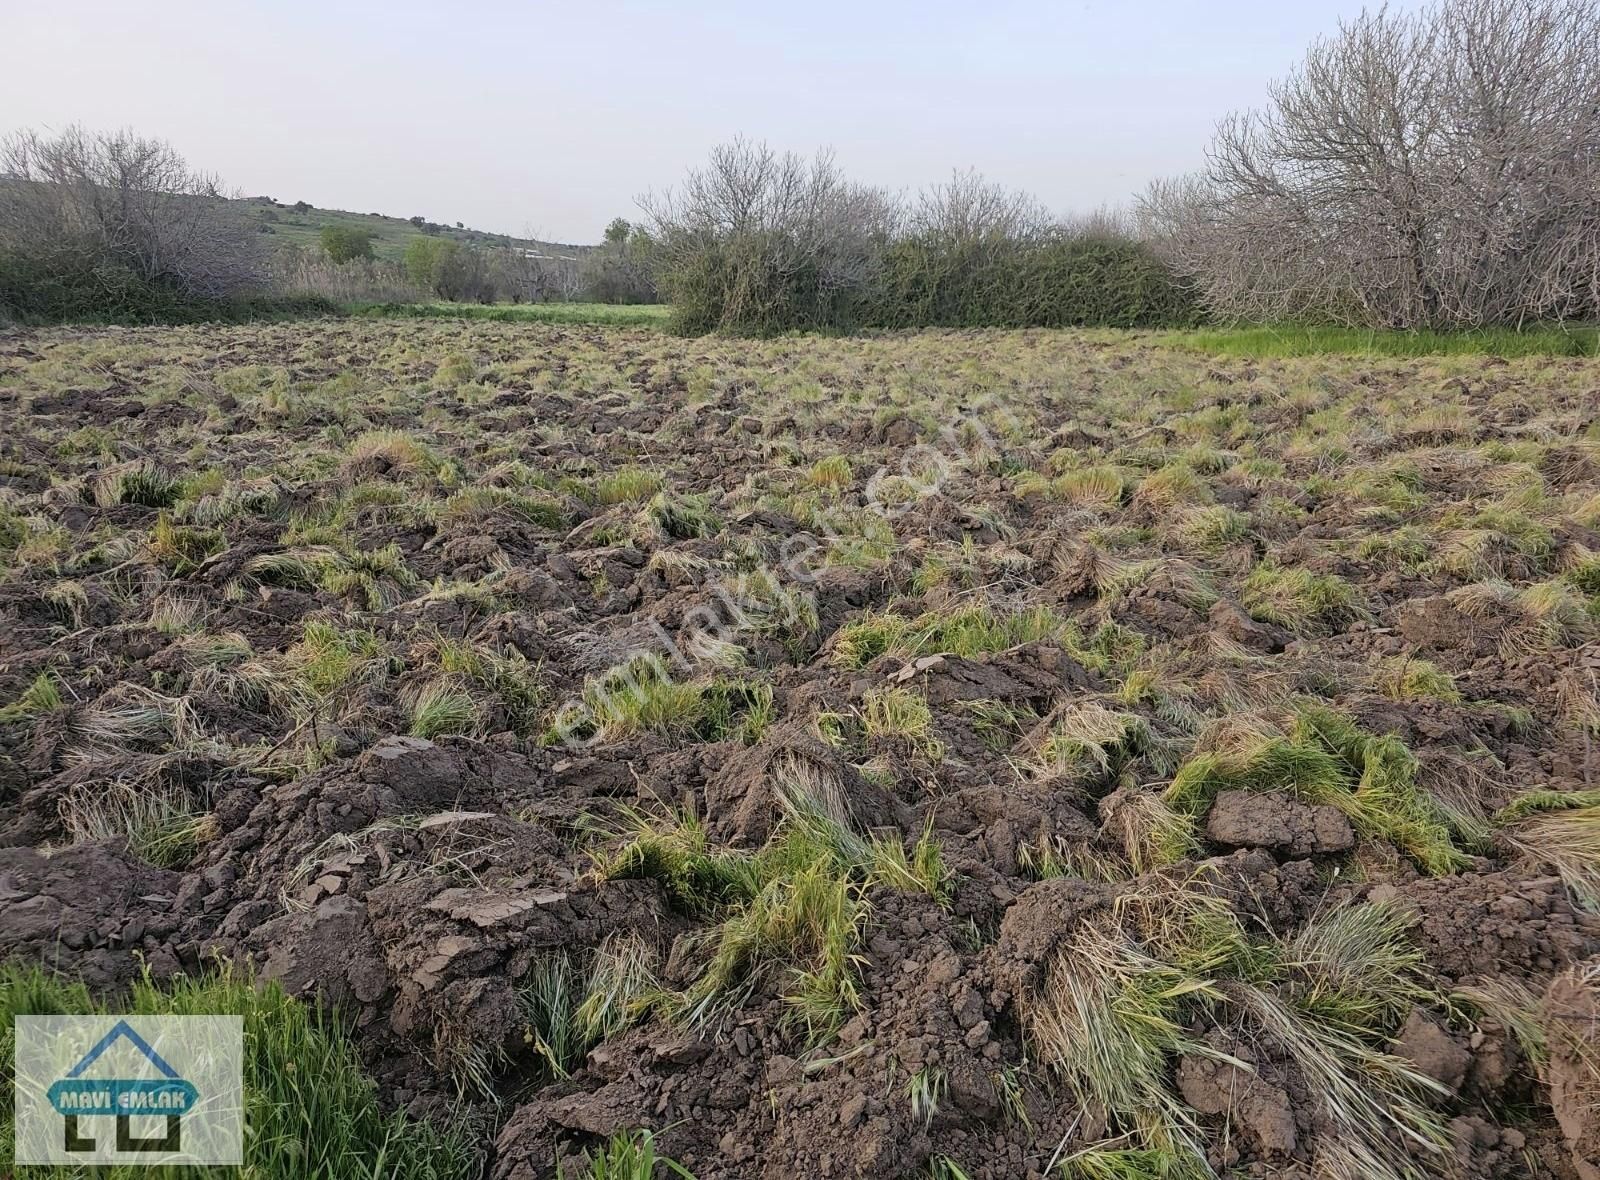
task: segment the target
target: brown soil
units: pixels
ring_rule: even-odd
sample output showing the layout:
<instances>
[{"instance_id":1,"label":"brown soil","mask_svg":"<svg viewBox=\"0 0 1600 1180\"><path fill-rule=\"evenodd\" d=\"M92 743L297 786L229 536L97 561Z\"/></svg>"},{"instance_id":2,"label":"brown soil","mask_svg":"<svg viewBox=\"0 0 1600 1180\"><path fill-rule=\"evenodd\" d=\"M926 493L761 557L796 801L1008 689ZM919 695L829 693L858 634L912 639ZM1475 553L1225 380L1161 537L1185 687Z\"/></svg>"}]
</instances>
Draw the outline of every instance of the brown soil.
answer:
<instances>
[{"instance_id":1,"label":"brown soil","mask_svg":"<svg viewBox=\"0 0 1600 1180\"><path fill-rule=\"evenodd\" d=\"M1435 1080L1449 1151L1416 1158L1417 1175L1600 1179L1600 921L1546 862L1488 823L1523 791L1593 789L1600 769L1583 708L1600 664L1588 616L1552 640L1506 600L1463 597L1475 583L1546 583L1600 546L1599 370L1590 362L1337 362L1248 363L1191 356L1132 337L953 332L857 341L704 342L585 327L331 322L247 328L14 332L0 337L0 533L25 520L28 542L0 548L0 706L49 670L63 688L61 707L0 719L0 955L42 962L113 993L143 969L164 979L224 955L340 1008L388 1105L483 1128L484 1176L533 1180L617 1131L643 1127L700 1180L922 1176L940 1155L977 1180L1026 1178L1122 1129L1060 1084L1027 1032L1027 1013L1066 940L1176 872L1200 872L1253 934L1290 937L1327 906L1389 900L1415 918L1406 935L1436 996L1507 983L1534 997L1549 1061L1533 1061L1511 1030L1466 1005L1419 1005L1387 1031L1384 1047ZM696 978L712 917L680 907L659 881L598 874L631 817L701 816L712 846L756 850L786 823L775 781L795 768L838 785L838 804L861 831L935 838L953 875L949 899L874 884L856 968L859 1004L816 1046L792 1029L782 976L766 977L731 1015L689 1027L656 1010L597 1045L568 1077L553 1077L530 1051L520 991L534 966L555 952L581 959L620 933L648 944L670 989ZM1130 712L1186 757L1205 726L1313 695L1416 754L1422 788L1452 813L1487 824L1457 871L1437 876L1333 807L1278 790L1222 792L1199 819L1197 848L1175 867L1130 864L1124 837L1129 805L1163 790L1174 770L1146 753L1119 764L1042 769L1051 733L1087 701ZM822 535L802 509L821 497L862 516L873 471L903 474L918 447L953 459L936 491L886 513L806 568L815 621L729 630L746 658L732 679L772 686L775 718L753 741L648 729L571 747L540 741L558 707L637 650L691 652L694 627L732 610L721 588ZM1192 1052L1169 1061L1170 1088L1193 1113L1218 1174L1311 1178L1334 1133L1293 1063L1219 1020L1195 1019ZM984 652L839 658L840 629L873 613L955 612L976 603L1059 611L1083 636L1132 636L1137 660L1105 662L1057 635ZM1489 539L1482 572L1392 562L1361 541L1422 523L1437 550L1486 502L1533 485L1552 524L1549 550L1509 554ZM416 692L440 676L438 641L465 641L537 667L540 700L531 726L508 696L470 685L479 708L465 735L410 737ZM212 819L193 854L161 868L75 824L77 802L130 790L181 798ZM308 716L240 687L252 661L282 679L314 622L372 633L364 670ZM1115 463L1138 482L1200 441L1216 450L1203 503L1173 506L1144 489L1108 503L1027 487L1020 474ZM1250 607L1245 579L1261 558L1344 579L1357 607L1296 628ZM260 493L212 524L190 505L118 502L95 484L143 463ZM273 559L319 546L371 552L392 544L411 577L362 586L263 575ZM668 500L712 513L704 535L637 500L606 504L578 489L635 466L659 473ZM869 697L906 688L925 700L941 752L858 725ZM1395 655L1425 660L1454 676L1459 698L1385 693L1371 670ZM1385 516L1351 490L1360 475L1400 455L1417 498ZM163 559L147 540L168 519L217 533L192 563ZM1197 724L1119 686L1156 658ZM556 521L449 498L499 486L555 506ZM1119 562L1164 561L1124 594L1107 594L1104 556L1120 528ZM1041 848L1080 851L1117 871L1052 876L1039 866ZM906 1082L923 1068L942 1071L944 1094L931 1115L912 1109ZM1192 507L1241 513L1244 525L1211 541L1190 530ZM1348 423L1336 454L1297 434L1320 411ZM808 481L812 462L842 453L853 470L837 494ZM207 664L195 638L234 635L249 647L237 663ZM139 730L126 717L153 700L183 702L182 719ZM336 535L286 541L287 532L342 504ZM356 443L371 431L404 431L429 457ZM461 1061L488 1061L490 1093L461 1085ZM154 614L190 602L189 623L156 626ZM966 420L984 424L984 441L940 433ZM435 376L454 357L470 376Z\"/></svg>"}]
</instances>

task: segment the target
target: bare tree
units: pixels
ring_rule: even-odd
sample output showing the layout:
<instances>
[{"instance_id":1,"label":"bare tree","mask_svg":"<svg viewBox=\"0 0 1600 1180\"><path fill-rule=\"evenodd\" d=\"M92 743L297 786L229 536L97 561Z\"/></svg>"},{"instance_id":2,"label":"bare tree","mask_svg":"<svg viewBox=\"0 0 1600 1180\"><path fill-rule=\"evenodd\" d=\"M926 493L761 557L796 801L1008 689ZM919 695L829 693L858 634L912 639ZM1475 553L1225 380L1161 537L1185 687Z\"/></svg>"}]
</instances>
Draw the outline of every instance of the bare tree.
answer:
<instances>
[{"instance_id":1,"label":"bare tree","mask_svg":"<svg viewBox=\"0 0 1600 1180\"><path fill-rule=\"evenodd\" d=\"M503 299L509 299L516 304L537 304L548 299L573 299L578 293L578 258L561 254L551 254L526 246L503 246L491 252L490 267Z\"/></svg>"},{"instance_id":2,"label":"bare tree","mask_svg":"<svg viewBox=\"0 0 1600 1180\"><path fill-rule=\"evenodd\" d=\"M1055 228L1054 218L1032 196L991 183L975 170L954 172L949 181L923 188L907 213L906 228L909 235L950 242L988 241L992 243L1026 241L1046 235Z\"/></svg>"},{"instance_id":3,"label":"bare tree","mask_svg":"<svg viewBox=\"0 0 1600 1180\"><path fill-rule=\"evenodd\" d=\"M1312 46L1299 70L1273 87L1267 110L1231 116L1219 126L1203 175L1154 186L1144 200L1145 225L1222 315L1254 320L1308 315L1373 326L1467 326L1592 315L1600 308L1600 9L1593 0L1446 0L1416 13L1367 12Z\"/></svg>"},{"instance_id":4,"label":"bare tree","mask_svg":"<svg viewBox=\"0 0 1600 1180\"><path fill-rule=\"evenodd\" d=\"M809 159L741 139L715 148L707 166L691 170L680 189L643 199L658 282L691 326L704 330L723 326L762 327L836 326L856 318L851 308L868 297L874 281L879 244L891 233L898 215L897 205L879 190L847 181L828 151Z\"/></svg>"},{"instance_id":5,"label":"bare tree","mask_svg":"<svg viewBox=\"0 0 1600 1180\"><path fill-rule=\"evenodd\" d=\"M118 266L149 283L166 285L184 296L210 299L233 295L259 286L264 278L261 253L250 227L233 211L214 177L192 170L168 143L127 132L94 133L75 126L53 137L25 130L0 144L0 248L27 256L60 272Z\"/></svg>"},{"instance_id":6,"label":"bare tree","mask_svg":"<svg viewBox=\"0 0 1600 1180\"><path fill-rule=\"evenodd\" d=\"M617 304L655 303L658 296L652 272L650 255L653 243L644 227L634 225L624 218L617 217L608 224L601 244L586 251L578 265L578 287L583 299L591 302Z\"/></svg>"}]
</instances>

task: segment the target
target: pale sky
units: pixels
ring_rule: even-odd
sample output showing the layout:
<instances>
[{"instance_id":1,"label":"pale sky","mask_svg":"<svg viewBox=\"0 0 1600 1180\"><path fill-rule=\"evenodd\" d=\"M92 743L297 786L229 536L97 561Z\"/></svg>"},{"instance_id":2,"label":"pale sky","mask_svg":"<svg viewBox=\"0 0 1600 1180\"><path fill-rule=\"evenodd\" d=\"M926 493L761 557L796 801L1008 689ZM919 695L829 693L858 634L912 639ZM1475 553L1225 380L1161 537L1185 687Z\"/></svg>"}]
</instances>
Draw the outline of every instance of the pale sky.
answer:
<instances>
[{"instance_id":1,"label":"pale sky","mask_svg":"<svg viewBox=\"0 0 1600 1180\"><path fill-rule=\"evenodd\" d=\"M830 145L853 179L909 190L969 166L1066 214L1125 201L1154 177L1197 168L1214 122L1232 109L1258 105L1314 38L1361 11L1362 0L1174 0L837 2L573 0L567 3L462 3L146 0L2 0L7 49L0 77L0 129L124 126L171 141L189 160L244 193L349 210L411 216L563 241L594 242L612 216L633 216L640 193L672 184L714 145L740 134L806 153Z\"/></svg>"}]
</instances>

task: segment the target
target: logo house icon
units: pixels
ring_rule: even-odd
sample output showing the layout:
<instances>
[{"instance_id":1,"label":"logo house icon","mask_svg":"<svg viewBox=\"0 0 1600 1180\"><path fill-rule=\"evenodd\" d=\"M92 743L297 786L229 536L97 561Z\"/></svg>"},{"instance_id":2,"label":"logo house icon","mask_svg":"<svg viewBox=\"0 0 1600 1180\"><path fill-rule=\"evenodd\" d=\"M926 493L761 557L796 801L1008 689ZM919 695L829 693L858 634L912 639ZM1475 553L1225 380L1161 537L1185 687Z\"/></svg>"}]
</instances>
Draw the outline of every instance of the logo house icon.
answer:
<instances>
[{"instance_id":1,"label":"logo house icon","mask_svg":"<svg viewBox=\"0 0 1600 1180\"><path fill-rule=\"evenodd\" d=\"M120 1153L143 1152L177 1153L182 1150L182 1117L194 1107L199 1097L196 1087L185 1079L124 1020L119 1020L111 1030L70 1069L64 1078L52 1084L46 1094L51 1106L64 1117L63 1150L76 1154L95 1153L98 1142L83 1132L80 1119L111 1116L115 1119L116 1150ZM133 1045L159 1076L152 1078L99 1078L82 1076L115 1044L124 1038ZM158 1137L134 1137L130 1121L134 1115L165 1117L165 1134Z\"/></svg>"},{"instance_id":2,"label":"logo house icon","mask_svg":"<svg viewBox=\"0 0 1600 1180\"><path fill-rule=\"evenodd\" d=\"M14 1045L15 1163L22 1165L240 1165L244 1161L243 1021L237 1016L48 1016L16 1016Z\"/></svg>"}]
</instances>

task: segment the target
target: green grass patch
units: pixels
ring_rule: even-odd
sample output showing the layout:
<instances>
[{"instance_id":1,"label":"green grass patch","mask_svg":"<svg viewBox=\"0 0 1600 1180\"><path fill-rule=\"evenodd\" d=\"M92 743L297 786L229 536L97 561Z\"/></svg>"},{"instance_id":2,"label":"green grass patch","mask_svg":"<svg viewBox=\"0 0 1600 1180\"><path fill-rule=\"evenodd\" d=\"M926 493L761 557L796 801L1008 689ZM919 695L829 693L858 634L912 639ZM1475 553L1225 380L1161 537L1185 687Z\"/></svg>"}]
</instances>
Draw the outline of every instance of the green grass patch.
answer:
<instances>
[{"instance_id":1,"label":"green grass patch","mask_svg":"<svg viewBox=\"0 0 1600 1180\"><path fill-rule=\"evenodd\" d=\"M1451 704L1460 704L1463 698L1451 674L1429 661L1404 655L1383 658L1379 663L1375 673L1374 686L1383 696L1396 701L1435 700Z\"/></svg>"},{"instance_id":2,"label":"green grass patch","mask_svg":"<svg viewBox=\"0 0 1600 1180\"><path fill-rule=\"evenodd\" d=\"M1312 803L1333 805L1345 813L1362 836L1388 841L1411 856L1428 873L1438 876L1458 871L1471 863L1468 855L1456 846L1447 813L1416 783L1417 760L1396 736L1367 734L1346 716L1321 706L1302 707L1288 735L1248 734L1222 748L1199 753L1183 764L1164 793L1165 802L1180 814L1202 818L1220 792L1227 790L1264 791L1283 790Z\"/></svg>"},{"instance_id":3,"label":"green grass patch","mask_svg":"<svg viewBox=\"0 0 1600 1180\"><path fill-rule=\"evenodd\" d=\"M619 1132L597 1151L587 1152L583 1156L584 1171L568 1174L573 1180L653 1180L664 1175L680 1180L695 1180L694 1175L672 1158L658 1155L652 1132L645 1130L633 1132Z\"/></svg>"},{"instance_id":4,"label":"green grass patch","mask_svg":"<svg viewBox=\"0 0 1600 1180\"><path fill-rule=\"evenodd\" d=\"M1315 573L1298 566L1284 567L1269 558L1259 563L1244 580L1240 592L1240 602L1255 619L1281 626L1298 634L1327 633L1360 616L1364 611L1355 587L1336 575Z\"/></svg>"},{"instance_id":5,"label":"green grass patch","mask_svg":"<svg viewBox=\"0 0 1600 1180\"><path fill-rule=\"evenodd\" d=\"M554 324L594 324L610 326L665 327L671 315L671 308L664 304L608 304L565 302L530 304L496 304L490 305L439 302L416 304L357 304L348 309L352 315L380 318L445 318Z\"/></svg>"},{"instance_id":6,"label":"green grass patch","mask_svg":"<svg viewBox=\"0 0 1600 1180\"><path fill-rule=\"evenodd\" d=\"M1248 357L1254 359L1340 354L1407 357L1447 355L1488 355L1504 357L1541 356L1600 356L1600 329L1591 327L1510 329L1486 329L1458 332L1418 331L1386 331L1325 326L1297 326L1285 325L1253 328L1221 328L1169 334L1162 339L1179 346L1216 355Z\"/></svg>"},{"instance_id":7,"label":"green grass patch","mask_svg":"<svg viewBox=\"0 0 1600 1180\"><path fill-rule=\"evenodd\" d=\"M763 984L780 983L788 1010L783 1023L814 1044L826 1039L859 1007L858 957L871 907L866 895L874 885L925 893L945 905L952 877L930 830L925 830L909 852L896 834L863 835L851 825L838 782L798 764L778 771L774 786L787 818L759 852L712 847L704 826L691 815L679 816L674 826L660 831L644 815L632 814L632 839L614 853L596 858L598 871L606 879L654 879L677 906L717 922L696 936L703 970L683 992L658 997L672 1016L693 1026L715 1020L743 1004Z\"/></svg>"},{"instance_id":8,"label":"green grass patch","mask_svg":"<svg viewBox=\"0 0 1600 1180\"><path fill-rule=\"evenodd\" d=\"M882 654L892 653L908 660L932 653L947 653L966 658L1001 651L1037 640L1065 642L1074 630L1070 622L1045 605L1014 613L1002 613L982 604L947 612L931 612L913 620L889 613L866 613L840 629L834 641L833 658L842 667L861 668Z\"/></svg>"},{"instance_id":9,"label":"green grass patch","mask_svg":"<svg viewBox=\"0 0 1600 1180\"><path fill-rule=\"evenodd\" d=\"M61 708L64 702L59 683L51 671L47 670L38 674L18 698L10 704L0 708L0 723L12 722L29 719Z\"/></svg>"},{"instance_id":10,"label":"green grass patch","mask_svg":"<svg viewBox=\"0 0 1600 1180\"><path fill-rule=\"evenodd\" d=\"M736 739L752 745L776 718L776 705L771 685L743 679L721 678L683 682L673 680L663 658L647 652L586 682L580 699L559 710L542 738L546 746L569 740L611 742L650 730L678 740L712 742Z\"/></svg>"},{"instance_id":11,"label":"green grass patch","mask_svg":"<svg viewBox=\"0 0 1600 1180\"><path fill-rule=\"evenodd\" d=\"M464 1180L478 1174L479 1166L470 1144L463 1138L380 1108L374 1085L362 1071L356 1049L331 1014L287 996L275 982L258 987L241 973L227 968L159 987L147 978L136 982L126 1001L109 1007L95 1001L85 986L51 976L36 964L0 966L0 1076L0 1084L10 1091L15 1016L81 1014L188 1015L237 1015L243 1017L245 1112L244 1169L113 1166L93 1170L98 1180L190 1180L209 1175L240 1175L262 1180L358 1180L403 1176L420 1180ZM0 1105L0 1159L12 1159L15 1118L9 1102ZM81 1177L82 1171L43 1167L19 1169L18 1180Z\"/></svg>"},{"instance_id":12,"label":"green grass patch","mask_svg":"<svg viewBox=\"0 0 1600 1180\"><path fill-rule=\"evenodd\" d=\"M564 1078L580 1067L589 1051L648 1012L664 993L655 972L657 956L638 935L626 933L612 935L585 962L562 950L538 958L519 988L519 1000L525 1022L524 1039L542 1059L550 1076Z\"/></svg>"},{"instance_id":13,"label":"green grass patch","mask_svg":"<svg viewBox=\"0 0 1600 1180\"><path fill-rule=\"evenodd\" d=\"M455 493L443 503L441 517L447 521L471 520L501 515L545 528L555 529L565 525L567 514L560 505L548 499L528 495L509 488L489 487L475 487Z\"/></svg>"}]
</instances>

